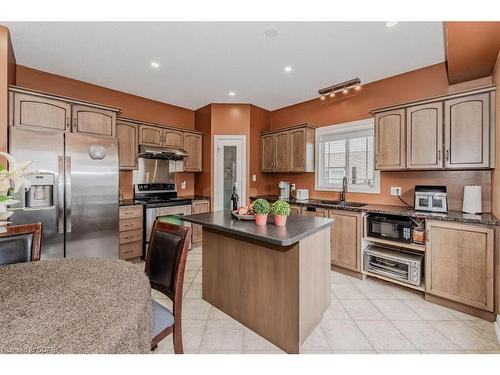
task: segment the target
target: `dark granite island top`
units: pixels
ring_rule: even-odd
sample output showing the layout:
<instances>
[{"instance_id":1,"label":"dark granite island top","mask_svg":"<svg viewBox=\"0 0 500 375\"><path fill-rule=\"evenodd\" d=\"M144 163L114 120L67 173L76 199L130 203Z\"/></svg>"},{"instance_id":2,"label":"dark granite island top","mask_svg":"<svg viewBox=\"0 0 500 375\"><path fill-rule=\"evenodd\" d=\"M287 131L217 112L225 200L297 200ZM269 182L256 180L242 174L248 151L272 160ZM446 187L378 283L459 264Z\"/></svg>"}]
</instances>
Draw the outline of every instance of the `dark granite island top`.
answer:
<instances>
[{"instance_id":1,"label":"dark granite island top","mask_svg":"<svg viewBox=\"0 0 500 375\"><path fill-rule=\"evenodd\" d=\"M269 243L281 246L289 246L321 230L329 227L334 223L333 219L296 215L290 215L287 219L287 223L285 227L281 227L274 225L273 218L269 217L267 226L257 226L254 221L237 220L227 211L216 211L214 212L184 216L180 219L196 224L219 231Z\"/></svg>"}]
</instances>

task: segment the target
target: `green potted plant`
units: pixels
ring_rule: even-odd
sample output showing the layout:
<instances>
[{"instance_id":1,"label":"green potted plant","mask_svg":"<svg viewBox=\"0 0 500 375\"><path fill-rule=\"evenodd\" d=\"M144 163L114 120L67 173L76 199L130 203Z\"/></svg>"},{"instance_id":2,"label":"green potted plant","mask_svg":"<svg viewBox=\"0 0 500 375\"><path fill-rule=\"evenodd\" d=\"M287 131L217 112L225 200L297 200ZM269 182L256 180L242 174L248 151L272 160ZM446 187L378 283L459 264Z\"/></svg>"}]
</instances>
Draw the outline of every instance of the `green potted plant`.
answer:
<instances>
[{"instance_id":1,"label":"green potted plant","mask_svg":"<svg viewBox=\"0 0 500 375\"><path fill-rule=\"evenodd\" d=\"M272 204L271 209L271 214L274 215L275 225L280 226L285 226L286 224L287 217L290 213L290 207L288 203L286 201L282 200L277 200Z\"/></svg>"},{"instance_id":2,"label":"green potted plant","mask_svg":"<svg viewBox=\"0 0 500 375\"><path fill-rule=\"evenodd\" d=\"M264 199L258 198L260 199L256 199L253 203L253 211L255 215L255 219L256 225L266 225L267 221L267 217L270 211L270 205L268 201Z\"/></svg>"}]
</instances>

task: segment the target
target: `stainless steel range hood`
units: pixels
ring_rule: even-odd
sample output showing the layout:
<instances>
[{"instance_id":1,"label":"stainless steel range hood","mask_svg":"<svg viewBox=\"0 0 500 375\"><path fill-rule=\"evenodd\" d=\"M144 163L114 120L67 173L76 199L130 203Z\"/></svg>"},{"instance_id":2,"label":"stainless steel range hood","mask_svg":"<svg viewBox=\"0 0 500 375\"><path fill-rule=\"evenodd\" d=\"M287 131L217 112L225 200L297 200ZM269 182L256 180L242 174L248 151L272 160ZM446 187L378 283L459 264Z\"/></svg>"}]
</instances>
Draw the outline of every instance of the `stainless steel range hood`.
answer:
<instances>
[{"instance_id":1,"label":"stainless steel range hood","mask_svg":"<svg viewBox=\"0 0 500 375\"><path fill-rule=\"evenodd\" d=\"M179 148L167 147L158 147L152 146L140 145L138 157L141 158L153 159L172 160L181 160L189 155L185 150Z\"/></svg>"}]
</instances>

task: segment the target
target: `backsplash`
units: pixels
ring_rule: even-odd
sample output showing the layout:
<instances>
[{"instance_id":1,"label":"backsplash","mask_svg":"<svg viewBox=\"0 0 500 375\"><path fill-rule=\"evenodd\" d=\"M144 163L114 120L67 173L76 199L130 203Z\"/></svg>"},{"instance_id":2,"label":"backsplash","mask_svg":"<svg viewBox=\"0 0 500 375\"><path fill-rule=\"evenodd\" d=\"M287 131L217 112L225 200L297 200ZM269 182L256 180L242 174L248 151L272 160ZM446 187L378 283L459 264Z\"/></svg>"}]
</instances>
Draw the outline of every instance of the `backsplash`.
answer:
<instances>
[{"instance_id":1,"label":"backsplash","mask_svg":"<svg viewBox=\"0 0 500 375\"><path fill-rule=\"evenodd\" d=\"M414 193L414 185L443 185L447 186L448 192L448 204L450 210L462 210L463 185L482 185L482 203L484 212L491 212L491 170L480 170L478 171L412 171L390 172L381 172L381 178L380 193L376 194L366 193L347 193L346 199L350 201L378 204L396 205L400 206L404 204L395 196L390 196L390 186L402 187L402 197L408 204L413 205ZM339 192L319 191L314 190L315 182L315 173L302 173L300 174L275 174L271 176L270 190L270 194L279 194L278 183L282 180L297 184L295 188L302 188L309 189L310 198L321 199L339 199Z\"/></svg>"}]
</instances>

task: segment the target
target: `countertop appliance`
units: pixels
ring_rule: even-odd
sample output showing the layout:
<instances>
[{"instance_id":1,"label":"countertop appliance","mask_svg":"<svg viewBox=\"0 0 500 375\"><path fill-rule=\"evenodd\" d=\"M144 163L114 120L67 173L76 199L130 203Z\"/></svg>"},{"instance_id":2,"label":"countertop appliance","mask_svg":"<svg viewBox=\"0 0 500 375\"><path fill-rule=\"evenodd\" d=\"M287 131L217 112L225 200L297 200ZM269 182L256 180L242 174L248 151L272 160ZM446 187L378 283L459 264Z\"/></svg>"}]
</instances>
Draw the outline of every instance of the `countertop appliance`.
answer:
<instances>
[{"instance_id":1,"label":"countertop appliance","mask_svg":"<svg viewBox=\"0 0 500 375\"><path fill-rule=\"evenodd\" d=\"M420 286L422 278L423 264L423 255L414 253L406 252L370 245L364 251L364 269L365 271L380 275L413 285Z\"/></svg>"},{"instance_id":2,"label":"countertop appliance","mask_svg":"<svg viewBox=\"0 0 500 375\"><path fill-rule=\"evenodd\" d=\"M403 242L412 242L412 233L413 223L410 218L403 216L384 214L371 214L367 216L367 228L368 236Z\"/></svg>"},{"instance_id":3,"label":"countertop appliance","mask_svg":"<svg viewBox=\"0 0 500 375\"><path fill-rule=\"evenodd\" d=\"M279 198L282 199L289 199L290 197L290 184L289 182L281 181L279 183L279 192L280 190Z\"/></svg>"},{"instance_id":4,"label":"countertop appliance","mask_svg":"<svg viewBox=\"0 0 500 375\"><path fill-rule=\"evenodd\" d=\"M418 211L422 211L447 213L448 209L447 200L447 190L446 186L434 186L419 185L415 186L414 209Z\"/></svg>"},{"instance_id":5,"label":"countertop appliance","mask_svg":"<svg viewBox=\"0 0 500 375\"><path fill-rule=\"evenodd\" d=\"M297 201L305 201L309 199L309 193L308 189L297 189L296 198Z\"/></svg>"},{"instance_id":6,"label":"countertop appliance","mask_svg":"<svg viewBox=\"0 0 500 375\"><path fill-rule=\"evenodd\" d=\"M119 230L118 197L119 166L116 140L59 131L36 131L12 126L9 130L9 151L19 161L33 160L30 170L38 171L29 177L34 184L26 193L22 189L12 196L21 202L13 207L15 211L10 220L15 224L42 222L43 226L41 259L93 257L118 258Z\"/></svg>"},{"instance_id":7,"label":"countertop appliance","mask_svg":"<svg viewBox=\"0 0 500 375\"><path fill-rule=\"evenodd\" d=\"M177 191L175 183L170 182L168 183L158 183L138 184L134 185L134 198L137 203L143 204L144 208L145 226L144 241L145 247L149 243L152 227L155 220L166 221L177 225L190 226L189 223L181 221L179 217L185 215L191 214L191 208L192 200L187 198L177 197Z\"/></svg>"},{"instance_id":8,"label":"countertop appliance","mask_svg":"<svg viewBox=\"0 0 500 375\"><path fill-rule=\"evenodd\" d=\"M482 214L482 190L481 186L471 185L465 185L464 188L463 199L462 212L470 214Z\"/></svg>"}]
</instances>

